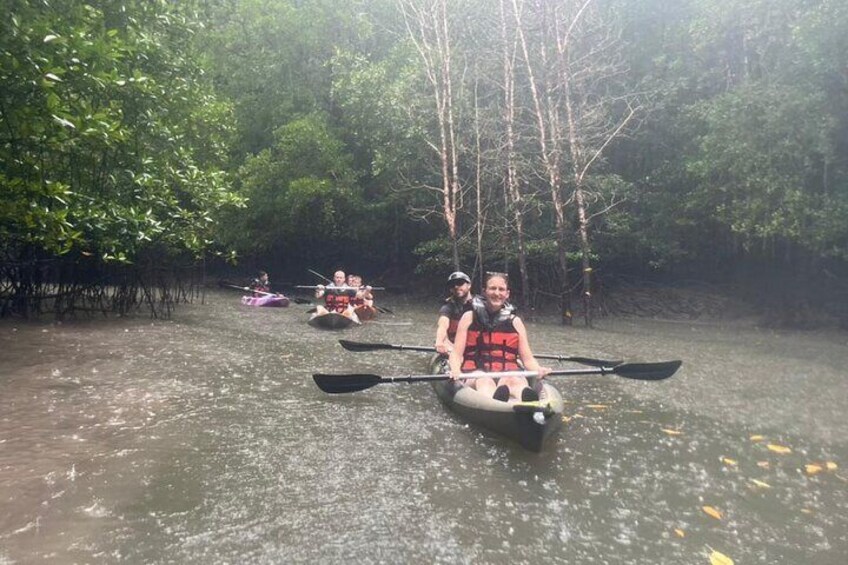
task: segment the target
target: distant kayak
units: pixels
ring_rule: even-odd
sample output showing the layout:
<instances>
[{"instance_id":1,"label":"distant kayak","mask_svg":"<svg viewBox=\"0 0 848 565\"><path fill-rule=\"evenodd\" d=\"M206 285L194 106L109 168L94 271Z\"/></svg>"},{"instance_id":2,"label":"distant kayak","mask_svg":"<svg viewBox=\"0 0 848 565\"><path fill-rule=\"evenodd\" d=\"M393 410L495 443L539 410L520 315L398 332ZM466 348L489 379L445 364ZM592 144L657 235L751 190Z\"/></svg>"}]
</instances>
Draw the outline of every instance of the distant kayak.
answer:
<instances>
[{"instance_id":1,"label":"distant kayak","mask_svg":"<svg viewBox=\"0 0 848 565\"><path fill-rule=\"evenodd\" d=\"M250 306L269 307L288 307L290 303L289 298L281 295L275 295L267 294L260 296L243 296L241 299L242 304Z\"/></svg>"},{"instance_id":2,"label":"distant kayak","mask_svg":"<svg viewBox=\"0 0 848 565\"><path fill-rule=\"evenodd\" d=\"M315 314L311 316L308 322L309 325L316 328L327 329L344 329L354 325L362 325L357 319L334 312L330 312L321 315Z\"/></svg>"}]
</instances>

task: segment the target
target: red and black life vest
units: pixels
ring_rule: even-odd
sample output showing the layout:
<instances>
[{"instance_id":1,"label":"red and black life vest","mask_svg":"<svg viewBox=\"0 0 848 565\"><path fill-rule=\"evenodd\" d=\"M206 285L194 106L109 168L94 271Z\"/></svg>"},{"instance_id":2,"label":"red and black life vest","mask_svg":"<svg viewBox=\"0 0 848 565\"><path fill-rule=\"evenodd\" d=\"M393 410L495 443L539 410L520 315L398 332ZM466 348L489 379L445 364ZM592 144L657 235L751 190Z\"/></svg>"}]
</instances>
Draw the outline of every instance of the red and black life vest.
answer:
<instances>
[{"instance_id":1,"label":"red and black life vest","mask_svg":"<svg viewBox=\"0 0 848 565\"><path fill-rule=\"evenodd\" d=\"M519 335L513 324L515 317L511 307L505 305L494 317L486 310L484 301L476 296L472 301L473 320L468 330L463 363L461 370L466 372L475 370L492 371L506 371L517 370L521 369L518 360Z\"/></svg>"},{"instance_id":2,"label":"red and black life vest","mask_svg":"<svg viewBox=\"0 0 848 565\"><path fill-rule=\"evenodd\" d=\"M356 295L351 296L350 291L335 289L331 287L327 287L325 290L325 306L327 310L339 313L343 313Z\"/></svg>"}]
</instances>

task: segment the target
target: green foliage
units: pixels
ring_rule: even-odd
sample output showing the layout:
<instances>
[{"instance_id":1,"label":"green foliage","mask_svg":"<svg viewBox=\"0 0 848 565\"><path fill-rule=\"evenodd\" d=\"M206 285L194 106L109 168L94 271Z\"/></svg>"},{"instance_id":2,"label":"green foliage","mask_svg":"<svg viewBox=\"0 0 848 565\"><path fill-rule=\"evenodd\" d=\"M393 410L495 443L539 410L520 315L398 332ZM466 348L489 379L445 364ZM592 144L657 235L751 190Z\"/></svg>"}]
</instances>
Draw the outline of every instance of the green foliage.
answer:
<instances>
[{"instance_id":1,"label":"green foliage","mask_svg":"<svg viewBox=\"0 0 848 565\"><path fill-rule=\"evenodd\" d=\"M6 0L6 22L0 32L0 249L7 260L32 249L48 255L86 253L111 261L131 261L144 251L204 253L224 242L246 257L275 262L344 263L354 257L378 268L415 260L423 272L450 270L452 251L432 210L441 205L438 126L432 89L395 0L349 1L244 0L88 2ZM838 0L680 0L605 0L587 22L591 49L604 47L612 21L623 23L627 73L588 65L579 95L590 101L614 96L607 77L628 78L621 91L647 93L640 131L607 147L586 180L593 249L606 267L662 269L699 261L706 272L724 261L743 260L776 243L821 258L848 259L848 7ZM453 103L461 195L458 222L462 264L475 263L478 163L485 220L483 254L486 264L515 265L514 217L503 195L505 152L500 16L491 3L451 3ZM525 69L516 53L515 155L524 198L521 204L531 270L555 272L554 215L534 136L537 128ZM538 31L557 5L543 2L524 12L540 88L555 78L541 55L555 52ZM569 257L578 252L574 203L568 203ZM571 154L565 150L561 172L568 180Z\"/></svg>"},{"instance_id":2,"label":"green foliage","mask_svg":"<svg viewBox=\"0 0 848 565\"><path fill-rule=\"evenodd\" d=\"M74 249L109 260L130 261L143 247L156 244L170 250L200 253L210 245L214 213L223 206L239 204L222 170L228 143L228 107L215 99L190 55L189 41L197 24L170 2L87 3L57 0L48 4L12 1L3 31L0 58L0 157L0 189L5 194L0 209L0 232L5 256L14 256L26 247L62 255Z\"/></svg>"},{"instance_id":3,"label":"green foliage","mask_svg":"<svg viewBox=\"0 0 848 565\"><path fill-rule=\"evenodd\" d=\"M848 93L830 87L840 71L829 61L815 58L815 54L846 55L844 39L838 49L831 50L832 37L817 35L822 23L822 11L827 11L847 28L846 10L828 2L820 3L811 14L796 11L798 2L783 2L782 10L773 10L770 26L758 25L754 14L731 27L749 27L758 31L754 38L756 59L740 71L745 75L734 88L693 106L693 122L699 125L698 148L686 161L688 170L699 183L693 198L708 210L715 219L743 238L748 246L774 240L791 242L816 254L848 256L848 228L834 229L837 225L846 225L845 209L848 204L848 160L844 153Z\"/></svg>"},{"instance_id":4,"label":"green foliage","mask_svg":"<svg viewBox=\"0 0 848 565\"><path fill-rule=\"evenodd\" d=\"M811 258L848 255L848 220L845 215L848 187L848 94L843 62L848 54L848 11L843 3L826 0L813 1L787 0L740 3L727 0L686 0L667 10L663 2L649 2L646 9L632 15L635 65L645 90L656 92L651 117L624 158L628 175L640 189L623 209L634 240L643 242L632 252L660 267L698 260L709 270L721 262L745 259L775 245L803 250Z\"/></svg>"},{"instance_id":5,"label":"green foliage","mask_svg":"<svg viewBox=\"0 0 848 565\"><path fill-rule=\"evenodd\" d=\"M357 174L352 165L352 158L328 124L326 114L315 113L279 128L275 135L277 140L275 146L248 159L239 174L248 203L244 211L232 215L225 224L229 226L228 236L243 254L256 255L276 250L290 254L307 254L310 250L321 253L317 248L332 242L340 243L355 230L351 222L360 216L356 211L362 207L361 194L356 185Z\"/></svg>"},{"instance_id":6,"label":"green foliage","mask_svg":"<svg viewBox=\"0 0 848 565\"><path fill-rule=\"evenodd\" d=\"M208 8L209 27L199 40L204 46L215 87L234 102L238 143L232 147L233 153L239 160L246 154L255 154L274 145L276 128L317 110L326 111L330 106L332 67L329 62L337 49L368 40L371 30L357 2L341 3L331 0L315 0L308 2L289 0L216 0Z\"/></svg>"},{"instance_id":7,"label":"green foliage","mask_svg":"<svg viewBox=\"0 0 848 565\"><path fill-rule=\"evenodd\" d=\"M419 112L410 112L411 108L422 103L420 97L414 95L414 85L417 79L411 53L404 46L400 46L381 60L372 61L365 55L339 51L332 60L334 70L333 95L338 105L344 112L340 120L351 146L368 153L361 156L362 160L370 165L368 172L374 178L388 178L385 182L392 182L402 173L409 171L422 151L420 140L423 127Z\"/></svg>"}]
</instances>

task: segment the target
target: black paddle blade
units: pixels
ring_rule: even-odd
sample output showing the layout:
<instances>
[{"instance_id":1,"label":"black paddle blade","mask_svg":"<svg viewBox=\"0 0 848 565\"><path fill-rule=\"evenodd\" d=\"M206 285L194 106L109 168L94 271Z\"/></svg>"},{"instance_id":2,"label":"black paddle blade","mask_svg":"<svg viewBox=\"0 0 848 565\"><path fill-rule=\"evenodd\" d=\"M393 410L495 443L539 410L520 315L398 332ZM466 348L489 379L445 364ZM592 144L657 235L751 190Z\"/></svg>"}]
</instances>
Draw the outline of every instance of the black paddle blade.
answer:
<instances>
[{"instance_id":1,"label":"black paddle blade","mask_svg":"<svg viewBox=\"0 0 848 565\"><path fill-rule=\"evenodd\" d=\"M297 297L292 297L291 300L297 304L312 304L312 301L308 299Z\"/></svg>"},{"instance_id":2,"label":"black paddle blade","mask_svg":"<svg viewBox=\"0 0 848 565\"><path fill-rule=\"evenodd\" d=\"M572 356L565 358L565 360L589 366L602 367L615 367L620 365L624 362L620 360L606 360L590 358Z\"/></svg>"},{"instance_id":3,"label":"black paddle blade","mask_svg":"<svg viewBox=\"0 0 848 565\"><path fill-rule=\"evenodd\" d=\"M330 394L335 394L356 392L370 388L382 382L382 378L378 375L370 374L313 374L313 378L317 386L323 391Z\"/></svg>"},{"instance_id":4,"label":"black paddle blade","mask_svg":"<svg viewBox=\"0 0 848 565\"><path fill-rule=\"evenodd\" d=\"M622 364L612 368L609 372L615 374L624 378L653 381L666 379L672 376L679 368L683 362L679 360L654 363L630 363Z\"/></svg>"},{"instance_id":5,"label":"black paddle blade","mask_svg":"<svg viewBox=\"0 0 848 565\"><path fill-rule=\"evenodd\" d=\"M363 352L390 349L396 348L390 344L374 343L363 343L340 339L339 342L344 349L355 352Z\"/></svg>"}]
</instances>

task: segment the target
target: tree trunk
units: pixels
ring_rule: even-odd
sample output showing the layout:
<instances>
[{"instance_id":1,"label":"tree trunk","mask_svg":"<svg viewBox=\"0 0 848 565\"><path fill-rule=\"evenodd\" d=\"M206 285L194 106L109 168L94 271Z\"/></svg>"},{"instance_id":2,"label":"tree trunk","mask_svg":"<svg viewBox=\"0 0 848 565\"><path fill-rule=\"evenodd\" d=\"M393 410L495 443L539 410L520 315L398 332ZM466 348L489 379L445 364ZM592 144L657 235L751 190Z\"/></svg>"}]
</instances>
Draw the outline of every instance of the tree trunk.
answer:
<instances>
[{"instance_id":1,"label":"tree trunk","mask_svg":"<svg viewBox=\"0 0 848 565\"><path fill-rule=\"evenodd\" d=\"M523 28L521 14L523 7L521 0L512 0L513 13L516 23L516 31L526 67L530 91L532 96L537 128L537 139L555 214L558 259L560 271L560 307L562 324L571 324L571 315L570 294L568 286L567 253L567 233L564 206L561 193L560 157L561 153L558 111L556 105L549 107L546 114L543 106ZM543 59L545 51L543 46L540 51Z\"/></svg>"},{"instance_id":2,"label":"tree trunk","mask_svg":"<svg viewBox=\"0 0 848 565\"><path fill-rule=\"evenodd\" d=\"M452 248L452 261L456 270L461 269L460 260L457 221L460 197L460 189L458 159L458 147L453 109L453 95L449 20L447 12L447 0L436 0L435 5L418 6L414 1L398 0L398 5L402 12L409 36L419 53L427 79L432 89L439 140L438 145L430 144L438 154L441 172L442 210Z\"/></svg>"},{"instance_id":3,"label":"tree trunk","mask_svg":"<svg viewBox=\"0 0 848 565\"><path fill-rule=\"evenodd\" d=\"M480 124L479 115L478 82L475 78L474 102L475 118L475 138L476 160L475 189L476 187L476 225L477 247L477 263L481 275L484 271L483 238L485 223L485 218L483 208L483 200L482 179L481 177L482 165L481 161L482 157Z\"/></svg>"},{"instance_id":4,"label":"tree trunk","mask_svg":"<svg viewBox=\"0 0 848 565\"><path fill-rule=\"evenodd\" d=\"M610 109L615 98L603 91L599 95L577 77L589 77L593 74L600 74L601 69L613 76L609 68L619 70L615 34L611 33L591 42L590 54L581 53L573 57L581 62L576 70L572 67L571 39L594 0L586 0L567 21L567 28L563 29L565 22L559 18L554 18L556 41L558 84L563 96L566 120L566 132L569 148L574 200L577 210L582 270L582 296L585 325L592 327L592 295L591 241L589 231L590 218L586 192L586 178L594 163L600 159L607 146L622 133L637 111L631 104L630 96L625 96L617 101L625 103L628 113L619 116ZM612 55L605 54L606 49L612 50Z\"/></svg>"},{"instance_id":5,"label":"tree trunk","mask_svg":"<svg viewBox=\"0 0 848 565\"><path fill-rule=\"evenodd\" d=\"M517 171L514 127L515 117L515 87L514 64L515 55L514 48L510 50L510 43L507 29L505 0L501 0L500 6L503 58L504 121L506 130L506 168L504 181L507 195L507 201L512 212L514 230L516 235L518 264L521 283L521 292L518 298L519 307L525 312L529 310L529 301L530 291L526 252L526 237L524 227L524 202Z\"/></svg>"}]
</instances>

